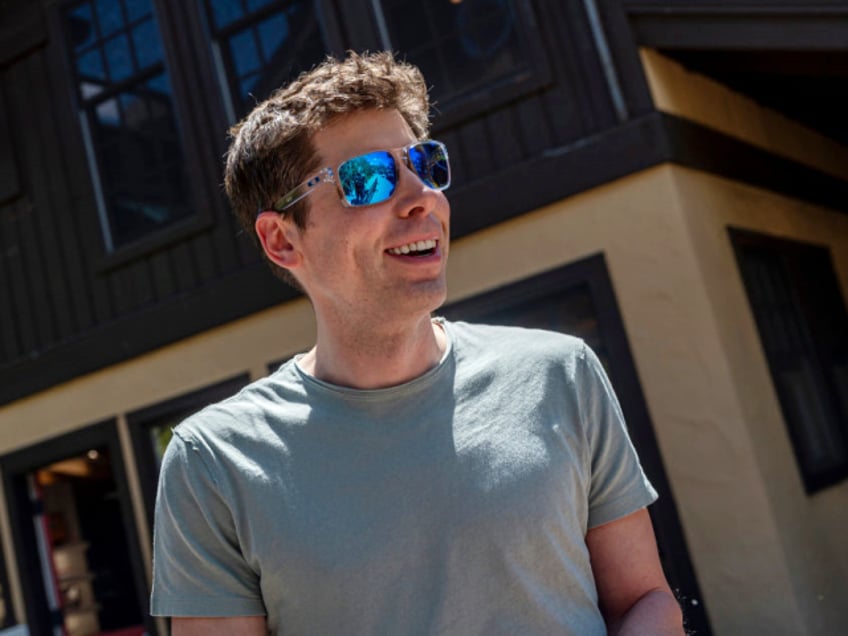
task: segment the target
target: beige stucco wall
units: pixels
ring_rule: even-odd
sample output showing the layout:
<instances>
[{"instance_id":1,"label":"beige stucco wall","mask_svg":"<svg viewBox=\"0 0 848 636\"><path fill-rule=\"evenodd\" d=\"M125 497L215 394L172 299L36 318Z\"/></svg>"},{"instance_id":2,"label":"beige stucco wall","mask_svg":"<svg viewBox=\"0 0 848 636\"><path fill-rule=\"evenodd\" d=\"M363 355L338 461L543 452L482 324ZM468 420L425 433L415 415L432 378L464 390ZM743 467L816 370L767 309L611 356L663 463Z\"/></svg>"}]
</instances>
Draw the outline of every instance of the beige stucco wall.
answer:
<instances>
[{"instance_id":1,"label":"beige stucco wall","mask_svg":"<svg viewBox=\"0 0 848 636\"><path fill-rule=\"evenodd\" d=\"M729 374L749 436L754 442L752 450L776 526L803 625L807 635L844 634L848 629L848 550L844 542L848 520L848 483L844 482L808 497L804 490L756 330L738 275L726 229L729 225L831 247L844 298L848 298L848 216L746 186L688 170L674 170L673 178L715 324L726 357Z\"/></svg>"},{"instance_id":2,"label":"beige stucco wall","mask_svg":"<svg viewBox=\"0 0 848 636\"><path fill-rule=\"evenodd\" d=\"M727 234L726 224L832 245L844 290L848 289L848 217L763 191L681 168L665 167L643 173L489 230L464 241L452 260L452 289L459 295L471 294L600 250L605 252L641 380L715 632L719 634L841 634L848 623L848 550L842 540L848 508L848 484L837 485L811 498L804 494Z\"/></svg>"},{"instance_id":3,"label":"beige stucco wall","mask_svg":"<svg viewBox=\"0 0 848 636\"><path fill-rule=\"evenodd\" d=\"M837 485L810 497L805 496L753 322L736 271L725 229L729 225L830 246L843 290L848 290L848 217L757 189L686 170L674 170L673 182L726 356L729 374L736 388L737 400L754 444L753 449L795 591L795 601L803 627L796 633L841 634L848 632L848 553L842 539L848 518L848 484ZM848 179L848 147L750 99L651 50L642 49L641 59L656 108L700 123L758 147L842 179Z\"/></svg>"},{"instance_id":4,"label":"beige stucco wall","mask_svg":"<svg viewBox=\"0 0 848 636\"><path fill-rule=\"evenodd\" d=\"M600 252L604 252L699 580L716 634L828 634L834 625L846 625L848 553L841 538L846 520L848 489L844 484L809 498L803 493L725 231L726 223L833 245L843 287L848 279L848 227L844 216L755 189L680 168L661 166L578 195L463 239L453 246L448 274L452 301ZM0 452L7 452L108 417L124 414L245 371L262 376L267 363L308 347L314 335L308 304L298 301L269 310L0 408ZM1 526L8 563L13 563L9 549L9 528L4 517Z\"/></svg>"}]
</instances>

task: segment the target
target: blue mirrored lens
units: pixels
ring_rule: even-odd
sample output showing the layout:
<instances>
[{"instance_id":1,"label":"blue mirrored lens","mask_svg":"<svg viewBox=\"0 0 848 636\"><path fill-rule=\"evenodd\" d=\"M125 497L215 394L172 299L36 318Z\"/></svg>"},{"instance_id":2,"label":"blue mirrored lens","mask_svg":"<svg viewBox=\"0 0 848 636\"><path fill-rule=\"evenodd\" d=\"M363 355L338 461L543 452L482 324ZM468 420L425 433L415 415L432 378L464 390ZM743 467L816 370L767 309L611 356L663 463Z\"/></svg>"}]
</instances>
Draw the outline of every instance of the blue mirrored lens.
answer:
<instances>
[{"instance_id":1,"label":"blue mirrored lens","mask_svg":"<svg viewBox=\"0 0 848 636\"><path fill-rule=\"evenodd\" d=\"M428 187L439 190L447 188L450 183L450 174L448 157L445 146L435 141L426 141L409 147L408 154L411 165L420 178Z\"/></svg>"},{"instance_id":2,"label":"blue mirrored lens","mask_svg":"<svg viewBox=\"0 0 848 636\"><path fill-rule=\"evenodd\" d=\"M394 159L390 153L385 151L377 151L347 160L340 165L338 173L339 180L346 202L352 206L362 206L375 204L387 200L394 192L397 181L397 172Z\"/></svg>"}]
</instances>

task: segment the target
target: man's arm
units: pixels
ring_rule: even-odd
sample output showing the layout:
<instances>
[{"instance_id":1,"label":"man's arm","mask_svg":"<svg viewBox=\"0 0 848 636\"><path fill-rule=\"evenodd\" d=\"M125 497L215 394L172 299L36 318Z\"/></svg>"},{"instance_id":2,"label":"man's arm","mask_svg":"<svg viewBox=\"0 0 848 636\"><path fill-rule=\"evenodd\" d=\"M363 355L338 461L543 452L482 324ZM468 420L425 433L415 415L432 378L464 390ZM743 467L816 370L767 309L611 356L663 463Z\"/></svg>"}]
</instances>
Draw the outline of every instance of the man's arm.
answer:
<instances>
[{"instance_id":1,"label":"man's arm","mask_svg":"<svg viewBox=\"0 0 848 636\"><path fill-rule=\"evenodd\" d=\"M599 597L599 603L611 636L680 636L684 633L682 623L682 612L667 583L660 563L652 526L647 509L644 508L627 516L589 530L586 539Z\"/></svg>"},{"instance_id":2,"label":"man's arm","mask_svg":"<svg viewBox=\"0 0 848 636\"><path fill-rule=\"evenodd\" d=\"M173 618L171 624L171 636L268 636L265 616L249 616L247 617L215 618Z\"/></svg>"}]
</instances>

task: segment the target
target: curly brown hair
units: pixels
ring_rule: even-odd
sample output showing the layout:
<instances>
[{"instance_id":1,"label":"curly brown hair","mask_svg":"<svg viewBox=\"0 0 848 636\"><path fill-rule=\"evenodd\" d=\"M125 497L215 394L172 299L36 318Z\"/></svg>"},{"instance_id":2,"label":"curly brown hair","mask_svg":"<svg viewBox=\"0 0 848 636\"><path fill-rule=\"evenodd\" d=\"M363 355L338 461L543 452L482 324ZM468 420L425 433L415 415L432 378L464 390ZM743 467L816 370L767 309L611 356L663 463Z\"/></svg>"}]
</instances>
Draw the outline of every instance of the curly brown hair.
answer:
<instances>
[{"instance_id":1,"label":"curly brown hair","mask_svg":"<svg viewBox=\"0 0 848 636\"><path fill-rule=\"evenodd\" d=\"M306 72L259 104L241 121L230 129L231 142L226 156L225 189L234 213L247 234L251 236L265 257L255 232L254 225L257 214L320 169L320 160L312 142L312 135L339 116L366 109L396 109L404 118L417 138L425 139L429 131L429 100L424 78L417 67L397 60L391 52L365 53L351 52L342 60L327 57L321 64ZM307 197L286 211L300 229L306 226L309 201ZM269 261L273 273L283 280L298 287L297 283L288 271Z\"/></svg>"}]
</instances>

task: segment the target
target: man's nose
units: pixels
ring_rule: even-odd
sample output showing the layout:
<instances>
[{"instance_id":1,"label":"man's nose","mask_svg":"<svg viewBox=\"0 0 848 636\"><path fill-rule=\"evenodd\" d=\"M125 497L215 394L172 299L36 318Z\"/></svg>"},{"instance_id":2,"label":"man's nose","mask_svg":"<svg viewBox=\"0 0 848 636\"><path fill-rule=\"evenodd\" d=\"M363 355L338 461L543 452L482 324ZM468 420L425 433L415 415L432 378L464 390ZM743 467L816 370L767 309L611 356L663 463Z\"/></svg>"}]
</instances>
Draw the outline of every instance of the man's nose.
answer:
<instances>
[{"instance_id":1,"label":"man's nose","mask_svg":"<svg viewBox=\"0 0 848 636\"><path fill-rule=\"evenodd\" d=\"M398 214L404 217L430 213L436 207L440 193L427 186L410 166L405 163L400 171L397 196Z\"/></svg>"}]
</instances>

